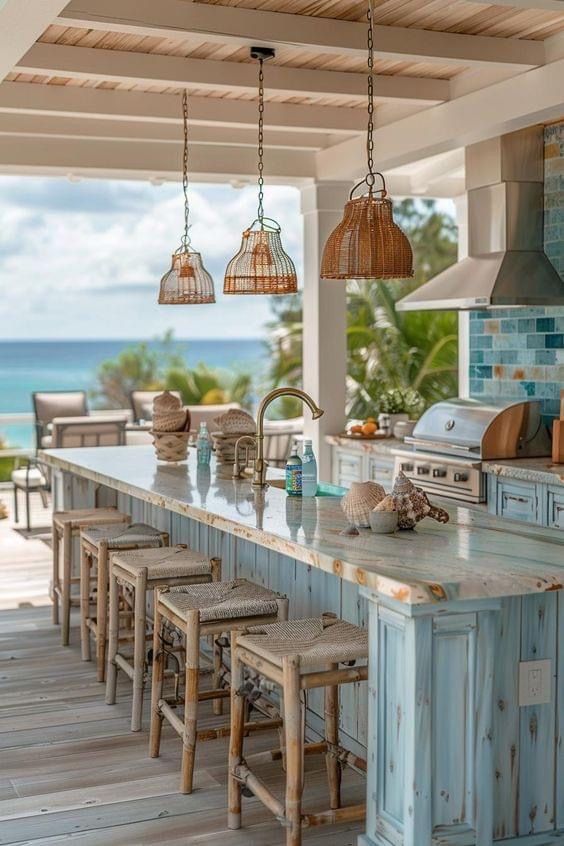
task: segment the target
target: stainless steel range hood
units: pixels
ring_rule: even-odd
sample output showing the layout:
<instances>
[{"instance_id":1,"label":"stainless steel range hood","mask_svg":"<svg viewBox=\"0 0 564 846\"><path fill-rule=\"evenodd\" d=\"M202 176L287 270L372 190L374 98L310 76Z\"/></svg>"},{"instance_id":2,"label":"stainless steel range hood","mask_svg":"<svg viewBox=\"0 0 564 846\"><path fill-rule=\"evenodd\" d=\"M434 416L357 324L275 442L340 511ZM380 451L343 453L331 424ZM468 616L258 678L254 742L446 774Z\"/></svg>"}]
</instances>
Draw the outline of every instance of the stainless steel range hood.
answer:
<instances>
[{"instance_id":1,"label":"stainless steel range hood","mask_svg":"<svg viewBox=\"0 0 564 846\"><path fill-rule=\"evenodd\" d=\"M419 310L480 309L497 307L542 305L543 306L564 305L564 283L543 251L543 202L544 156L542 127L533 127L466 147L466 182L468 193L468 257L449 268L396 303L398 311Z\"/></svg>"}]
</instances>

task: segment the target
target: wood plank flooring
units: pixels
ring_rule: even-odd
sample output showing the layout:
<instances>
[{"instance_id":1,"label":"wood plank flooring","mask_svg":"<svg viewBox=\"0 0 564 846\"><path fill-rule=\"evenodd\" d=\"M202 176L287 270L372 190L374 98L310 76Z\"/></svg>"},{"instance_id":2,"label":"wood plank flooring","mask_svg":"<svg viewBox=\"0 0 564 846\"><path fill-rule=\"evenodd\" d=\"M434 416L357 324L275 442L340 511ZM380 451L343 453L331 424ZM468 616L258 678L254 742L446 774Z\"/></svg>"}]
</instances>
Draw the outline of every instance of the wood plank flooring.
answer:
<instances>
[{"instance_id":1,"label":"wood plank flooring","mask_svg":"<svg viewBox=\"0 0 564 846\"><path fill-rule=\"evenodd\" d=\"M165 725L161 758L148 759L147 701L143 733L129 732L130 687L121 679L116 706L104 705L104 686L96 682L94 666L81 661L75 617L70 648L60 647L60 630L51 624L50 607L39 604L47 597L51 550L38 539L24 539L4 521L0 526L0 598L6 584L11 592L0 613L0 846L14 844L48 845L76 843L87 846L141 846L147 844L201 846L282 846L285 837L280 826L255 799L244 799L243 829L235 833L226 830L226 739L199 744L195 790L190 797L177 793L181 744L170 728ZM304 832L304 845L313 846L354 846L363 826L347 825ZM322 757L307 758L306 807L313 810L327 807L327 791ZM256 771L282 796L283 778L279 762L261 763ZM347 802L363 801L364 781L349 771L344 777L344 797ZM245 746L252 763L252 754L277 745L276 733L250 737ZM202 728L224 720L212 716L210 703L201 706ZM26 572L34 573L33 589L26 591Z\"/></svg>"}]
</instances>

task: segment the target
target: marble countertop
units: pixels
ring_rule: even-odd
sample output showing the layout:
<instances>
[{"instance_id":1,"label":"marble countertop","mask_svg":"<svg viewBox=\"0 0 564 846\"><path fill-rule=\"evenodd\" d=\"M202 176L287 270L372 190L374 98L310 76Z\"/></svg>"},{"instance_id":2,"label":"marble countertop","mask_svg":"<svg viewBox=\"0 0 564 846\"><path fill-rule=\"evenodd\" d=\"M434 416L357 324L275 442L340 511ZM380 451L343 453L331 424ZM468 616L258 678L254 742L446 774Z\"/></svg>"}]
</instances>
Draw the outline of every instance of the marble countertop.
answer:
<instances>
[{"instance_id":1,"label":"marble countertop","mask_svg":"<svg viewBox=\"0 0 564 846\"><path fill-rule=\"evenodd\" d=\"M550 457L540 457L538 458L528 458L509 460L491 460L483 462L483 470L487 473L506 478L537 483L564 485L564 464L553 464Z\"/></svg>"},{"instance_id":2,"label":"marble countertop","mask_svg":"<svg viewBox=\"0 0 564 846\"><path fill-rule=\"evenodd\" d=\"M187 464L169 465L157 462L152 446L131 446L52 450L41 451L40 456L49 466L81 476L291 557L406 604L414 605L535 593L564 588L564 533L492 517L480 509L443 501L451 517L446 526L426 519L415 530L398 532L393 535L377 535L362 529L357 537L340 534L347 525L337 497L288 498L283 490L273 487L255 492L249 481L217 476L213 458L211 469L198 470L193 449Z\"/></svg>"},{"instance_id":3,"label":"marble countertop","mask_svg":"<svg viewBox=\"0 0 564 846\"><path fill-rule=\"evenodd\" d=\"M392 450L404 446L404 442L395 438L368 439L345 437L342 435L327 435L324 441L333 446L337 446L352 450L370 454L388 455L391 457Z\"/></svg>"}]
</instances>

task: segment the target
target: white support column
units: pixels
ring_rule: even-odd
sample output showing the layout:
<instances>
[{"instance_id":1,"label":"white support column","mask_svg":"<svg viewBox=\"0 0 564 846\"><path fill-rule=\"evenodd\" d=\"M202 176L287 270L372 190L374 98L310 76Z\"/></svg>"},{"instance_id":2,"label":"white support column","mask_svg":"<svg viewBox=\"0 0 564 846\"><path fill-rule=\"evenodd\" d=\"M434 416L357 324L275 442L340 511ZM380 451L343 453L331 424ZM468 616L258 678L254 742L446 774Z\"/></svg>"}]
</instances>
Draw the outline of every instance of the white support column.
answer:
<instances>
[{"instance_id":1,"label":"white support column","mask_svg":"<svg viewBox=\"0 0 564 846\"><path fill-rule=\"evenodd\" d=\"M458 353L459 388L459 397L469 397L469 311L460 311L458 317L458 328L459 332ZM458 229L458 260L460 261L468 256L468 211L467 194L454 198L456 213L456 221Z\"/></svg>"},{"instance_id":2,"label":"white support column","mask_svg":"<svg viewBox=\"0 0 564 846\"><path fill-rule=\"evenodd\" d=\"M306 186L301 190L304 225L303 352L303 387L326 413L318 420L312 421L308 410L304 409L306 438L311 436L318 463L320 481L331 481L331 449L325 442L325 435L338 433L344 429L345 415L346 348L346 282L334 280L320 280L319 271L323 248L328 236L341 219L343 210L351 185L347 182L323 182Z\"/></svg>"}]
</instances>

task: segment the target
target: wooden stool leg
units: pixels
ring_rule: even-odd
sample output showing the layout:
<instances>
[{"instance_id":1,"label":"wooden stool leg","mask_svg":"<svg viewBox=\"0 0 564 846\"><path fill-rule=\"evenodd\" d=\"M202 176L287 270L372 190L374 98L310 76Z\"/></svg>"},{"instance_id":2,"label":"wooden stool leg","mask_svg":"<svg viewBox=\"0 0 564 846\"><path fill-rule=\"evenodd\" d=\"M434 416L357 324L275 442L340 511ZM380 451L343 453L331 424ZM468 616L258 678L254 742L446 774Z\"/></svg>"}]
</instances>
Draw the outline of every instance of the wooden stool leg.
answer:
<instances>
[{"instance_id":1,"label":"wooden stool leg","mask_svg":"<svg viewBox=\"0 0 564 846\"><path fill-rule=\"evenodd\" d=\"M133 695L131 725L131 731L139 731L142 726L142 715L144 680L146 621L147 568L142 568L138 573L136 580L135 591L134 616L134 654Z\"/></svg>"},{"instance_id":2,"label":"wooden stool leg","mask_svg":"<svg viewBox=\"0 0 564 846\"><path fill-rule=\"evenodd\" d=\"M223 659L223 649L218 643L219 634L218 636L213 638L213 675L212 680L213 688L217 690L220 686L221 676L221 671ZM213 699L212 709L213 707L213 714L218 716L223 714L223 698Z\"/></svg>"},{"instance_id":3,"label":"wooden stool leg","mask_svg":"<svg viewBox=\"0 0 564 846\"><path fill-rule=\"evenodd\" d=\"M286 830L286 846L301 846L302 842L301 821L301 807L303 788L304 762L302 712L300 697L300 669L299 660L294 656L285 656L283 660L284 712L284 719L286 739L286 762L287 766L285 804L286 817L288 826Z\"/></svg>"},{"instance_id":4,"label":"wooden stool leg","mask_svg":"<svg viewBox=\"0 0 564 846\"><path fill-rule=\"evenodd\" d=\"M90 632L87 623L90 612L90 581L91 561L90 554L81 542L80 592L80 609L81 631L81 648L82 660L87 661L91 661Z\"/></svg>"},{"instance_id":5,"label":"wooden stool leg","mask_svg":"<svg viewBox=\"0 0 564 846\"><path fill-rule=\"evenodd\" d=\"M339 686L330 686L325 688L325 737L328 743L334 747L338 745L339 707ZM340 808L341 804L340 795L341 771L340 763L333 751L329 748L325 756L328 780L330 800L330 808L334 810ZM338 665L334 664L329 666L329 670L338 670Z\"/></svg>"},{"instance_id":6,"label":"wooden stool leg","mask_svg":"<svg viewBox=\"0 0 564 846\"><path fill-rule=\"evenodd\" d=\"M238 693L244 683L243 665L237 654L237 632L231 632L231 708L229 758L228 793L228 829L237 829L241 828L241 784L233 775L236 767L241 763L243 755L245 704L244 697Z\"/></svg>"},{"instance_id":7,"label":"wooden stool leg","mask_svg":"<svg viewBox=\"0 0 564 846\"><path fill-rule=\"evenodd\" d=\"M221 581L222 559L218 557L213 557L210 559L210 563L211 577L213 582Z\"/></svg>"},{"instance_id":8,"label":"wooden stool leg","mask_svg":"<svg viewBox=\"0 0 564 846\"><path fill-rule=\"evenodd\" d=\"M59 536L57 528L53 520L52 527L52 555L53 557L52 564L52 622L55 626L59 624L59 598L58 589L60 588L59 573Z\"/></svg>"},{"instance_id":9,"label":"wooden stool leg","mask_svg":"<svg viewBox=\"0 0 564 846\"><path fill-rule=\"evenodd\" d=\"M154 758L159 756L162 725L163 718L159 708L159 702L162 697L163 689L164 663L164 654L160 640L160 635L162 623L162 617L159 610L159 592L157 588L154 592L153 625L153 653L151 699L150 746L150 757Z\"/></svg>"},{"instance_id":10,"label":"wooden stool leg","mask_svg":"<svg viewBox=\"0 0 564 846\"><path fill-rule=\"evenodd\" d=\"M70 632L71 592L71 576L72 554L72 530L70 525L65 523L63 529L63 561L62 598L62 624L61 639L62 645L69 646Z\"/></svg>"},{"instance_id":11,"label":"wooden stool leg","mask_svg":"<svg viewBox=\"0 0 564 846\"><path fill-rule=\"evenodd\" d=\"M107 628L108 598L108 559L109 557L107 545L104 541L99 542L98 555L97 594L97 606L96 621L97 625L96 640L96 650L97 678L99 682L105 682L105 663Z\"/></svg>"},{"instance_id":12,"label":"wooden stool leg","mask_svg":"<svg viewBox=\"0 0 564 846\"><path fill-rule=\"evenodd\" d=\"M117 579L110 570L109 599L109 624L106 693L105 702L109 705L113 705L116 701L116 689L118 669L115 659L119 646L119 587Z\"/></svg>"},{"instance_id":13,"label":"wooden stool leg","mask_svg":"<svg viewBox=\"0 0 564 846\"><path fill-rule=\"evenodd\" d=\"M196 746L199 681L199 658L200 632L199 611L195 610L187 613L186 630L186 656L184 726L181 780L180 792L186 794L191 793L193 788L193 776Z\"/></svg>"}]
</instances>

